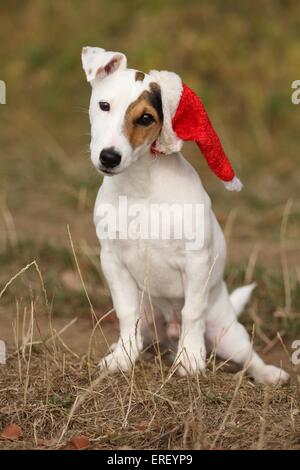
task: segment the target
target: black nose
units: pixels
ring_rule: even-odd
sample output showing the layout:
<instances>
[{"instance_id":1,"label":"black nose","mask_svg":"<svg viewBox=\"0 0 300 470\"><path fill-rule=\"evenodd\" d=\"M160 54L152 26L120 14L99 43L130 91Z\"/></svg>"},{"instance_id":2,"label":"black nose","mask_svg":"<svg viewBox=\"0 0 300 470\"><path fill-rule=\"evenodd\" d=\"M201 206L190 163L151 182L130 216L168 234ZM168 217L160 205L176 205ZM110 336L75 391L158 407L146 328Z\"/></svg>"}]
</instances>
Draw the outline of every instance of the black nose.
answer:
<instances>
[{"instance_id":1,"label":"black nose","mask_svg":"<svg viewBox=\"0 0 300 470\"><path fill-rule=\"evenodd\" d=\"M106 168L113 168L119 165L121 161L121 157L120 153L116 151L113 147L103 149L100 154L100 161L102 166Z\"/></svg>"}]
</instances>

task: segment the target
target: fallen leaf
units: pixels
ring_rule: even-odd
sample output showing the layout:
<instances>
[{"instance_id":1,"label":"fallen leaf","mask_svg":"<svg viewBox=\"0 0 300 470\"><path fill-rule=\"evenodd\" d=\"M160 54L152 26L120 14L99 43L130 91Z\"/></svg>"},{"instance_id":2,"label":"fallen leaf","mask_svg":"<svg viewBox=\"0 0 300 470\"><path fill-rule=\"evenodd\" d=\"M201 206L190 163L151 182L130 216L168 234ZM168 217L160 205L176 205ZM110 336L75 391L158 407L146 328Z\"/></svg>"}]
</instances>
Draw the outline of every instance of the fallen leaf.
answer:
<instances>
[{"instance_id":1,"label":"fallen leaf","mask_svg":"<svg viewBox=\"0 0 300 470\"><path fill-rule=\"evenodd\" d=\"M62 450L77 450L75 446L70 442L68 442L64 447L63 445Z\"/></svg>"},{"instance_id":2,"label":"fallen leaf","mask_svg":"<svg viewBox=\"0 0 300 470\"><path fill-rule=\"evenodd\" d=\"M8 425L1 431L0 438L3 439L12 440L16 440L22 437L23 433L21 427L16 424L12 423Z\"/></svg>"},{"instance_id":3,"label":"fallen leaf","mask_svg":"<svg viewBox=\"0 0 300 470\"><path fill-rule=\"evenodd\" d=\"M80 436L75 436L71 439L71 443L79 450L86 449L88 448L90 444L89 440L86 436L82 435Z\"/></svg>"},{"instance_id":4,"label":"fallen leaf","mask_svg":"<svg viewBox=\"0 0 300 470\"><path fill-rule=\"evenodd\" d=\"M80 436L75 436L62 448L65 450L82 450L87 449L90 445L89 439L85 436L83 435L78 435Z\"/></svg>"}]
</instances>

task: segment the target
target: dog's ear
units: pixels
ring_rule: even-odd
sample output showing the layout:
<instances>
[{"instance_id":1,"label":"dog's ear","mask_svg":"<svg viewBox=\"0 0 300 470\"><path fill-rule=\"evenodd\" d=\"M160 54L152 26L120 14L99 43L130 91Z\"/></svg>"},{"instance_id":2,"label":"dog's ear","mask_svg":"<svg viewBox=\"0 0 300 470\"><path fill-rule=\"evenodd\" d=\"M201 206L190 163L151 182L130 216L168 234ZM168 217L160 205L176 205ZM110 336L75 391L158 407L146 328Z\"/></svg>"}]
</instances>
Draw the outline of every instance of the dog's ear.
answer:
<instances>
[{"instance_id":1,"label":"dog's ear","mask_svg":"<svg viewBox=\"0 0 300 470\"><path fill-rule=\"evenodd\" d=\"M127 65L127 60L125 55L119 52L115 52L105 51L104 49L96 47L83 47L81 56L83 68L86 74L87 81L93 84L93 82L97 80L101 80L107 76L119 70L120 71L126 69Z\"/></svg>"},{"instance_id":2,"label":"dog's ear","mask_svg":"<svg viewBox=\"0 0 300 470\"><path fill-rule=\"evenodd\" d=\"M173 129L172 123L172 119L175 114L182 92L182 80L176 73L165 71L150 70L150 75L160 87L161 91L163 118L163 126L160 134L156 142L156 149L166 154L172 153L180 150L183 144L182 140L178 138Z\"/></svg>"}]
</instances>

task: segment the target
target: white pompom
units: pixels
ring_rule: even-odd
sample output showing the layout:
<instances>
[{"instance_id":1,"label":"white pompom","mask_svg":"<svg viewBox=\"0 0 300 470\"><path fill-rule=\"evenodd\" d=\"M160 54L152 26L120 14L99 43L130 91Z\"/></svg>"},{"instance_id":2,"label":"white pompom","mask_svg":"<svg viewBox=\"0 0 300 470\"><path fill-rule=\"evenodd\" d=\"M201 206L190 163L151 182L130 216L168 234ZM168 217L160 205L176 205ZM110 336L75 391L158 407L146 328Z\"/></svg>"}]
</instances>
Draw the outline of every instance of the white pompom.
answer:
<instances>
[{"instance_id":1,"label":"white pompom","mask_svg":"<svg viewBox=\"0 0 300 470\"><path fill-rule=\"evenodd\" d=\"M243 185L241 181L235 176L231 181L223 181L224 184L227 190L232 191L241 191L241 190L243 187Z\"/></svg>"}]
</instances>

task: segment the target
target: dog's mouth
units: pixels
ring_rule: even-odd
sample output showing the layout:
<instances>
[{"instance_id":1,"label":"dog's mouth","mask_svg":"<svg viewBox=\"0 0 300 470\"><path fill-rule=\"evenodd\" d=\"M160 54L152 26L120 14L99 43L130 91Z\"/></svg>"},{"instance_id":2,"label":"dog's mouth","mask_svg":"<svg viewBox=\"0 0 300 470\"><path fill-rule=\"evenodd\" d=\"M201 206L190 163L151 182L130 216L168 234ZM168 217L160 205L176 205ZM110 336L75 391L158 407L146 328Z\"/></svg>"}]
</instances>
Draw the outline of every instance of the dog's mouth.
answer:
<instances>
[{"instance_id":1,"label":"dog's mouth","mask_svg":"<svg viewBox=\"0 0 300 470\"><path fill-rule=\"evenodd\" d=\"M123 168L121 168L119 164L118 166L112 168L108 168L104 166L99 163L98 165L95 165L95 167L98 173L108 176L112 176L117 175L123 172Z\"/></svg>"},{"instance_id":2,"label":"dog's mouth","mask_svg":"<svg viewBox=\"0 0 300 470\"><path fill-rule=\"evenodd\" d=\"M98 172L102 174L107 175L114 176L112 175L117 174L111 169L112 170L98 166L96 168Z\"/></svg>"}]
</instances>

